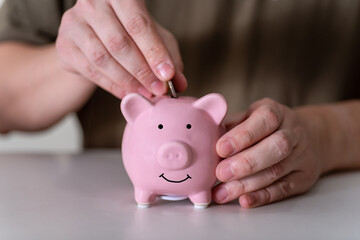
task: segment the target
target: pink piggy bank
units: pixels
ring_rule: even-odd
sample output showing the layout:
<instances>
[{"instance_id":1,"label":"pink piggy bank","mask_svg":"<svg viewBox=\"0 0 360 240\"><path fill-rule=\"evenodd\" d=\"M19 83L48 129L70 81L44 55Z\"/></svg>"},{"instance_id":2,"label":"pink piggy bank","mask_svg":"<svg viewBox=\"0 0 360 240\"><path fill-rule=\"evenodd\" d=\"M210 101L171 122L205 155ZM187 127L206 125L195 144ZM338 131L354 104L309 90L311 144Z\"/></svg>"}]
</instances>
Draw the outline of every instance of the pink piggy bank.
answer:
<instances>
[{"instance_id":1,"label":"pink piggy bank","mask_svg":"<svg viewBox=\"0 0 360 240\"><path fill-rule=\"evenodd\" d=\"M122 148L122 156L125 168L134 186L135 199L139 207L148 207L154 201L157 196L170 200L177 200L189 198L196 208L206 208L212 201L211 189L216 182L215 170L220 159L216 152L215 146L217 141L223 132L221 124L227 110L227 105L223 96L215 93L209 94L199 99L188 97L171 98L167 96L155 97L150 101L139 95L134 93L126 96L121 103L121 110L127 122L123 137Z\"/></svg>"}]
</instances>

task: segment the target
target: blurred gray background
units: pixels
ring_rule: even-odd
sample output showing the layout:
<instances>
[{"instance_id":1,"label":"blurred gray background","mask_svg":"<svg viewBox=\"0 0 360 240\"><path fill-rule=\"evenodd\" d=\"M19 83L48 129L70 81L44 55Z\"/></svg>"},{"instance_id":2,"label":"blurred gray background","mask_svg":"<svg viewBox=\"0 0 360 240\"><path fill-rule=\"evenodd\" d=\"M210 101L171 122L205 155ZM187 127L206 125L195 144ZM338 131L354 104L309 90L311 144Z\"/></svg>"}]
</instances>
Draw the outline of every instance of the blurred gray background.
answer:
<instances>
[{"instance_id":1,"label":"blurred gray background","mask_svg":"<svg viewBox=\"0 0 360 240\"><path fill-rule=\"evenodd\" d=\"M0 135L0 152L60 152L75 153L81 151L82 141L82 135L79 124L75 115L71 114L53 127L45 131L33 133L12 132L6 135ZM0 4L1 6L4 0L0 0Z\"/></svg>"}]
</instances>

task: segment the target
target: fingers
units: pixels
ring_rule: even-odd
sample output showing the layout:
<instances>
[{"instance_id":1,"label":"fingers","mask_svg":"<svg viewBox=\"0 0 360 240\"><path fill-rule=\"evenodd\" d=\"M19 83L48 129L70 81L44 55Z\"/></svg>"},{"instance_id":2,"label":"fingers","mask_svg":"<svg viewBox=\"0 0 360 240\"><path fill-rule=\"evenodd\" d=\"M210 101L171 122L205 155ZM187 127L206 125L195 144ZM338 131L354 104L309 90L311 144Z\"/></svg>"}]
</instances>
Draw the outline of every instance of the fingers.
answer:
<instances>
[{"instance_id":1,"label":"fingers","mask_svg":"<svg viewBox=\"0 0 360 240\"><path fill-rule=\"evenodd\" d=\"M252 192L263 188L269 186L276 181L294 171L295 168L296 170L301 163L297 160L302 150L295 150L293 154L287 158L282 161L267 168L257 173L240 179L236 179L232 181L220 184L214 189L214 198L217 203L225 203L233 200L245 193Z\"/></svg>"},{"instance_id":2,"label":"fingers","mask_svg":"<svg viewBox=\"0 0 360 240\"><path fill-rule=\"evenodd\" d=\"M158 30L160 35L168 49L173 60L175 65L176 71L173 81L174 86L177 92L181 92L185 90L187 87L187 81L183 73L184 68L178 44L175 38L170 32L163 28L158 24L156 24Z\"/></svg>"},{"instance_id":3,"label":"fingers","mask_svg":"<svg viewBox=\"0 0 360 240\"><path fill-rule=\"evenodd\" d=\"M306 177L306 175L299 171L295 171L286 176L273 184L263 189L253 192L244 194L239 198L239 202L242 207L247 208L251 208L260 206L275 202L292 196L306 192L315 182L309 181Z\"/></svg>"},{"instance_id":4,"label":"fingers","mask_svg":"<svg viewBox=\"0 0 360 240\"><path fill-rule=\"evenodd\" d=\"M304 130L299 124L293 112L289 109L279 104L278 109L282 118L276 130L248 147L220 162L216 170L217 177L223 182L214 189L213 196L215 201L219 203L224 203L239 198L239 203L246 208L255 207L263 205L305 192L314 184L318 175L311 159L311 153L307 152L307 142L304 135ZM250 108L249 117L233 130L243 124L263 108L267 101L265 98L260 104L256 103ZM262 131L268 133L272 127L264 127ZM270 108L276 111L276 107L273 107L270 100Z\"/></svg>"},{"instance_id":5,"label":"fingers","mask_svg":"<svg viewBox=\"0 0 360 240\"><path fill-rule=\"evenodd\" d=\"M151 69L160 80L165 81L172 79L175 74L175 67L172 59L166 47L158 33L155 25L147 11L143 1L136 1L121 0L117 1L112 1L111 3L116 15L129 35L135 43L145 58Z\"/></svg>"},{"instance_id":6,"label":"fingers","mask_svg":"<svg viewBox=\"0 0 360 240\"><path fill-rule=\"evenodd\" d=\"M283 119L283 111L278 103L268 99L263 99L261 104L257 103L256 107L250 108L250 115L247 119L237 126L232 129L221 137L218 141L216 147L217 152L220 156L224 158L230 156L251 146L272 133L278 129Z\"/></svg>"},{"instance_id":7,"label":"fingers","mask_svg":"<svg viewBox=\"0 0 360 240\"><path fill-rule=\"evenodd\" d=\"M61 60L69 71L80 73L88 73L84 76L91 76L90 80L96 83L116 96L124 95L130 92L137 92L148 98L153 94L160 95L166 93L167 87L164 81L174 78L174 84L178 91L183 91L187 86L186 79L182 73L183 69L182 62L176 40L170 33L160 27L161 32L168 32L164 38L160 35L157 25L151 18L146 9L144 1L138 0L101 1L87 0L81 0L76 3L74 7L67 11L63 16L58 35L56 47ZM70 49L77 49L76 54L66 50L65 46ZM114 92L119 90L118 87L122 88L121 92ZM78 69L81 65L84 69ZM74 61L75 56L79 58Z\"/></svg>"},{"instance_id":8,"label":"fingers","mask_svg":"<svg viewBox=\"0 0 360 240\"><path fill-rule=\"evenodd\" d=\"M111 7L107 5L102 12L95 12L95 16L90 16L87 20L90 24L92 28L111 56L117 62L131 75L150 91L157 95L165 94L166 88L165 84L158 80L148 65L140 51L130 37L123 28ZM106 29L103 28L107 25Z\"/></svg>"},{"instance_id":9,"label":"fingers","mask_svg":"<svg viewBox=\"0 0 360 240\"><path fill-rule=\"evenodd\" d=\"M84 76L92 81L97 85L101 87L107 91L113 93L113 95L119 98L123 98L126 94L126 93L123 87L112 81L100 72L94 68L92 64L88 61L81 51L77 48L73 48L71 49L72 53L72 60L70 60L71 65L76 66L76 67L80 74Z\"/></svg>"},{"instance_id":10,"label":"fingers","mask_svg":"<svg viewBox=\"0 0 360 240\"><path fill-rule=\"evenodd\" d=\"M84 24L81 28L83 32L75 32L73 35L73 40L76 46L78 46L82 53L86 58L90 65L86 65L87 69L77 69L81 72L91 72L89 79L116 96L120 94L114 90L119 90L110 86L119 86L126 92L137 92L148 97L152 94L142 87L137 80L122 67L109 53L102 43L97 37L91 28ZM84 76L90 75L88 74Z\"/></svg>"},{"instance_id":11,"label":"fingers","mask_svg":"<svg viewBox=\"0 0 360 240\"><path fill-rule=\"evenodd\" d=\"M299 136L288 130L283 129L276 132L255 145L239 153L220 162L217 167L216 174L219 180L223 182L227 182L235 179L239 179L256 173L273 165L278 163L290 155L299 140Z\"/></svg>"},{"instance_id":12,"label":"fingers","mask_svg":"<svg viewBox=\"0 0 360 240\"><path fill-rule=\"evenodd\" d=\"M219 163L216 170L216 174L219 180L223 182L214 189L214 200L219 203L224 203L239 197L239 203L246 208L259 206L283 199L296 194L302 193L309 189L315 182L319 175L317 170L318 168L312 151L307 148L306 134L295 113L290 109L269 99L263 99L253 104L250 108L245 119L240 117L237 120L240 124L232 128L231 121L229 127L231 130L221 137L217 144L217 151L221 157L228 157Z\"/></svg>"}]
</instances>

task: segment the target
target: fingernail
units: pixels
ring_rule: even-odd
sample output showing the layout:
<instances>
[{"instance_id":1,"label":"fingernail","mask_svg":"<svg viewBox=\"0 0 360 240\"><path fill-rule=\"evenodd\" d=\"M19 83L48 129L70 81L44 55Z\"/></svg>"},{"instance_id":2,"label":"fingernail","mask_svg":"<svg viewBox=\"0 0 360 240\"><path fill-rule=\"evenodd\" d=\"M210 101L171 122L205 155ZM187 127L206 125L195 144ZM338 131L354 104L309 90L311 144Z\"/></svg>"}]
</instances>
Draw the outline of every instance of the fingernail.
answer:
<instances>
[{"instance_id":1,"label":"fingernail","mask_svg":"<svg viewBox=\"0 0 360 240\"><path fill-rule=\"evenodd\" d=\"M145 97L150 98L152 94L145 88L141 86L140 86L137 91L138 93Z\"/></svg>"},{"instance_id":2,"label":"fingernail","mask_svg":"<svg viewBox=\"0 0 360 240\"><path fill-rule=\"evenodd\" d=\"M251 206L255 204L256 203L256 199L253 194L248 194L247 196L246 194L246 199L248 206Z\"/></svg>"},{"instance_id":3,"label":"fingernail","mask_svg":"<svg viewBox=\"0 0 360 240\"><path fill-rule=\"evenodd\" d=\"M155 81L151 83L150 87L153 93L157 95L161 95L165 93L166 89L164 83L158 80L155 80Z\"/></svg>"},{"instance_id":4,"label":"fingernail","mask_svg":"<svg viewBox=\"0 0 360 240\"><path fill-rule=\"evenodd\" d=\"M230 166L228 165L226 165L220 168L220 180L224 182L225 182L233 178L234 176L234 174Z\"/></svg>"},{"instance_id":5,"label":"fingernail","mask_svg":"<svg viewBox=\"0 0 360 240\"><path fill-rule=\"evenodd\" d=\"M223 141L220 145L220 153L221 153L223 157L229 156L234 150L233 146L229 140L227 140Z\"/></svg>"},{"instance_id":6,"label":"fingernail","mask_svg":"<svg viewBox=\"0 0 360 240\"><path fill-rule=\"evenodd\" d=\"M217 202L221 203L225 201L228 197L228 193L226 189L227 188L223 188L224 187L220 188L220 189L216 191L215 197Z\"/></svg>"},{"instance_id":7,"label":"fingernail","mask_svg":"<svg viewBox=\"0 0 360 240\"><path fill-rule=\"evenodd\" d=\"M156 69L161 77L163 81L164 80L170 80L173 76L172 77L173 73L173 69L169 63L167 62L162 62L164 63L160 63L156 68Z\"/></svg>"}]
</instances>

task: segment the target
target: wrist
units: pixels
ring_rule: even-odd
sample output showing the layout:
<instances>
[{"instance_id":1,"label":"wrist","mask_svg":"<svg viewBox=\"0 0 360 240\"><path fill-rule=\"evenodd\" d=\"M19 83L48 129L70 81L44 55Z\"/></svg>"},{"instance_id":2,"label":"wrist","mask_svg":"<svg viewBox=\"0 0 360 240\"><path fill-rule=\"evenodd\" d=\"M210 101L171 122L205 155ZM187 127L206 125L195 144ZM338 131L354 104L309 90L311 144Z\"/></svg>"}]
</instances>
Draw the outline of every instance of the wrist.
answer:
<instances>
[{"instance_id":1,"label":"wrist","mask_svg":"<svg viewBox=\"0 0 360 240\"><path fill-rule=\"evenodd\" d=\"M331 151L334 150L332 144L332 124L328 122L330 120L327 115L327 111L325 106L302 106L304 107L299 107L294 110L298 117L298 118L305 130L305 134L308 143L307 148L312 151L314 156L318 162L320 170L320 174L324 174L331 171L335 170L337 166L335 154Z\"/></svg>"},{"instance_id":2,"label":"wrist","mask_svg":"<svg viewBox=\"0 0 360 240\"><path fill-rule=\"evenodd\" d=\"M0 75L1 79L0 84L0 132L4 133L13 130L34 131L43 129L52 125L69 113L77 110L84 104L91 95L95 88L94 84L80 76L69 72L63 69L58 60L54 45L40 46L40 47L17 43L9 43L0 45Z\"/></svg>"},{"instance_id":3,"label":"wrist","mask_svg":"<svg viewBox=\"0 0 360 240\"><path fill-rule=\"evenodd\" d=\"M360 168L360 150L359 146L360 138L360 100L354 100L339 103L314 106L308 106L296 108L295 111L301 121L306 129L308 134L310 143L309 147L313 148L317 158L321 164L321 174L335 170Z\"/></svg>"}]
</instances>

